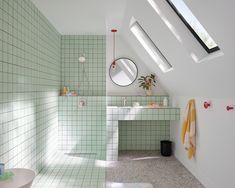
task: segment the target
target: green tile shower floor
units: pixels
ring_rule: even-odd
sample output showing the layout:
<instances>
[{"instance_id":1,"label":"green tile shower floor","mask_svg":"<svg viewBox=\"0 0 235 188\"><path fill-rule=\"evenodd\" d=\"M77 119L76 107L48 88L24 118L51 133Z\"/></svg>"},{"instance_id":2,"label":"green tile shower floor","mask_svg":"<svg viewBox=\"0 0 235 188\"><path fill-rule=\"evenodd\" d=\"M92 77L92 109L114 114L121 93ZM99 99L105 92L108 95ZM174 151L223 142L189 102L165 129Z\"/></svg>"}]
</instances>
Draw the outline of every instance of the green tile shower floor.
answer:
<instances>
[{"instance_id":1,"label":"green tile shower floor","mask_svg":"<svg viewBox=\"0 0 235 188\"><path fill-rule=\"evenodd\" d=\"M65 155L61 153L57 153L51 161L36 177L33 184L32 188L91 188L105 188L105 162L97 159L97 155L95 154L70 155Z\"/></svg>"}]
</instances>

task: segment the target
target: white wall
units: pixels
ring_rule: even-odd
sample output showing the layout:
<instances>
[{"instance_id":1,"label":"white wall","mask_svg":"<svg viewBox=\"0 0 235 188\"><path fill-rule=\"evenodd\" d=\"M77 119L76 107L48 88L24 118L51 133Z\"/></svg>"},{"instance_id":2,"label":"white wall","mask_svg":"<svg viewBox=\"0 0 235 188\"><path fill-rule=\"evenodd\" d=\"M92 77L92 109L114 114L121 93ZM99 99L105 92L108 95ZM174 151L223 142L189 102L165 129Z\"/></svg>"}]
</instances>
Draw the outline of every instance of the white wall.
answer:
<instances>
[{"instance_id":1,"label":"white wall","mask_svg":"<svg viewBox=\"0 0 235 188\"><path fill-rule=\"evenodd\" d=\"M138 80L135 81L134 83L129 86L125 87L121 87L113 83L110 78L109 74L109 70L111 63L113 60L113 36L109 34L106 39L106 63L107 61L106 70L106 80L107 94L110 95L145 95L145 93L143 89L138 87ZM134 61L134 62L137 66L138 70L138 75L137 79L142 75L146 75L154 72L150 70L149 70L144 62L140 59L136 53L132 51L132 49L121 35L117 35L116 38L116 58L125 57L130 59ZM155 88L154 86L153 93L155 95L163 95L167 94L166 92L159 82L157 80L157 84Z\"/></svg>"},{"instance_id":2,"label":"white wall","mask_svg":"<svg viewBox=\"0 0 235 188\"><path fill-rule=\"evenodd\" d=\"M230 99L216 98L196 98L197 118L197 149L195 159L191 160L187 160L187 156L180 139L181 127L182 120L185 107L186 107L187 101L194 97L173 97L173 105L181 108L181 119L180 124L176 122L171 125L171 138L174 143L174 153L177 159L182 162L185 167L190 171L204 184L206 188L233 188L235 185L234 174L235 176L235 145L234 147L235 139L235 110L228 112L225 109L227 105L235 104L235 98ZM204 101L209 101L207 100L212 100L212 108L205 110L203 106Z\"/></svg>"}]
</instances>

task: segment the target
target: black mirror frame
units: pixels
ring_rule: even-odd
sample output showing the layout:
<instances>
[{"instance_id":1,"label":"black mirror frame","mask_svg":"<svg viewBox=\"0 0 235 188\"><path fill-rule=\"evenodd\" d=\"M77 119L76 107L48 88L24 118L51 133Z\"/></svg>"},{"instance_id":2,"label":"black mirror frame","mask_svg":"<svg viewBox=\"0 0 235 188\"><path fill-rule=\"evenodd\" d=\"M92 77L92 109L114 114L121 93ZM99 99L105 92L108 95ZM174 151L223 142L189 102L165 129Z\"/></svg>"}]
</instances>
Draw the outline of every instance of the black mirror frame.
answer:
<instances>
[{"instance_id":1,"label":"black mirror frame","mask_svg":"<svg viewBox=\"0 0 235 188\"><path fill-rule=\"evenodd\" d=\"M122 86L124 85L120 85L114 82L112 78L110 73L112 68L112 64L110 65L109 72L109 76L112 82L116 85L121 87L125 87L129 86L135 82L138 76L138 68L136 64L134 62L134 61L129 58L122 57L115 60L116 61L117 61L121 59L126 59L130 61L135 65L137 72L136 73L136 77L135 78L130 84L126 85Z\"/></svg>"}]
</instances>

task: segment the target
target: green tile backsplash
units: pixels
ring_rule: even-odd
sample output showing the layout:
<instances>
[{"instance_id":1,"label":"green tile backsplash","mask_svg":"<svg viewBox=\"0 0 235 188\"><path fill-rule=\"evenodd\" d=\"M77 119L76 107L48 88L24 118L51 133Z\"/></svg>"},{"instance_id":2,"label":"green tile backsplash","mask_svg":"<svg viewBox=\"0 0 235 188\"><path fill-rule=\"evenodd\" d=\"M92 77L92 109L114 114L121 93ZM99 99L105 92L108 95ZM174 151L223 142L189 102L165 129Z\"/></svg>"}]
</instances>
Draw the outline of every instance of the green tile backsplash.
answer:
<instances>
[{"instance_id":1,"label":"green tile backsplash","mask_svg":"<svg viewBox=\"0 0 235 188\"><path fill-rule=\"evenodd\" d=\"M57 126L58 122L57 113L57 109L58 93L60 85L60 35L31 2L30 0L0 0L0 161L6 163L6 168L19 167L31 168L38 171L41 170L46 161L53 155L56 150Z\"/></svg>"},{"instance_id":2,"label":"green tile backsplash","mask_svg":"<svg viewBox=\"0 0 235 188\"><path fill-rule=\"evenodd\" d=\"M61 45L62 67L62 79L61 85L69 87L71 91L72 90L78 91L79 95L88 96L106 96L106 75L105 71L106 61L106 39L105 35L75 35L77 36L70 35L66 35L62 36ZM79 57L84 55L86 59L86 63L79 63Z\"/></svg>"},{"instance_id":3,"label":"green tile backsplash","mask_svg":"<svg viewBox=\"0 0 235 188\"><path fill-rule=\"evenodd\" d=\"M106 151L106 96L82 96L80 97L59 97L59 149L65 153L92 153L97 154L97 157L101 159L105 159ZM80 100L85 100L86 104L84 107L80 107L79 104Z\"/></svg>"},{"instance_id":4,"label":"green tile backsplash","mask_svg":"<svg viewBox=\"0 0 235 188\"><path fill-rule=\"evenodd\" d=\"M123 96L107 96L107 105L110 106L123 106L123 102L122 102L124 97L126 98L126 106L132 106L133 104L133 102L139 102L141 106L148 105L150 103L155 102L153 103L163 104L163 100L166 96L167 97L169 102L169 96L164 95L148 96L127 96L123 95Z\"/></svg>"},{"instance_id":5,"label":"green tile backsplash","mask_svg":"<svg viewBox=\"0 0 235 188\"><path fill-rule=\"evenodd\" d=\"M160 141L163 140L168 140L170 137L170 121L119 121L119 150L160 150Z\"/></svg>"}]
</instances>

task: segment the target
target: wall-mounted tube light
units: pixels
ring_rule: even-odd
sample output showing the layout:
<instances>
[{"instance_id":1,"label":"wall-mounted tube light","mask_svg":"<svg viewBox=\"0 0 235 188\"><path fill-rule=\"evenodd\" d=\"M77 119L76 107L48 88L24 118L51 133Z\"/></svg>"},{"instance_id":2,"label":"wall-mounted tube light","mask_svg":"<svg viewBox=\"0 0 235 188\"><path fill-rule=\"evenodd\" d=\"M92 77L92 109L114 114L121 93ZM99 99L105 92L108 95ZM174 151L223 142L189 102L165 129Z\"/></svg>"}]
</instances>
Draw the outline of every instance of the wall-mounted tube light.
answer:
<instances>
[{"instance_id":1,"label":"wall-mounted tube light","mask_svg":"<svg viewBox=\"0 0 235 188\"><path fill-rule=\"evenodd\" d=\"M136 20L135 22L130 25L130 29L134 35L135 35L138 40L149 54L163 72L168 72L172 70L173 70L173 68L171 64L170 64L166 58L153 42L144 30Z\"/></svg>"}]
</instances>

